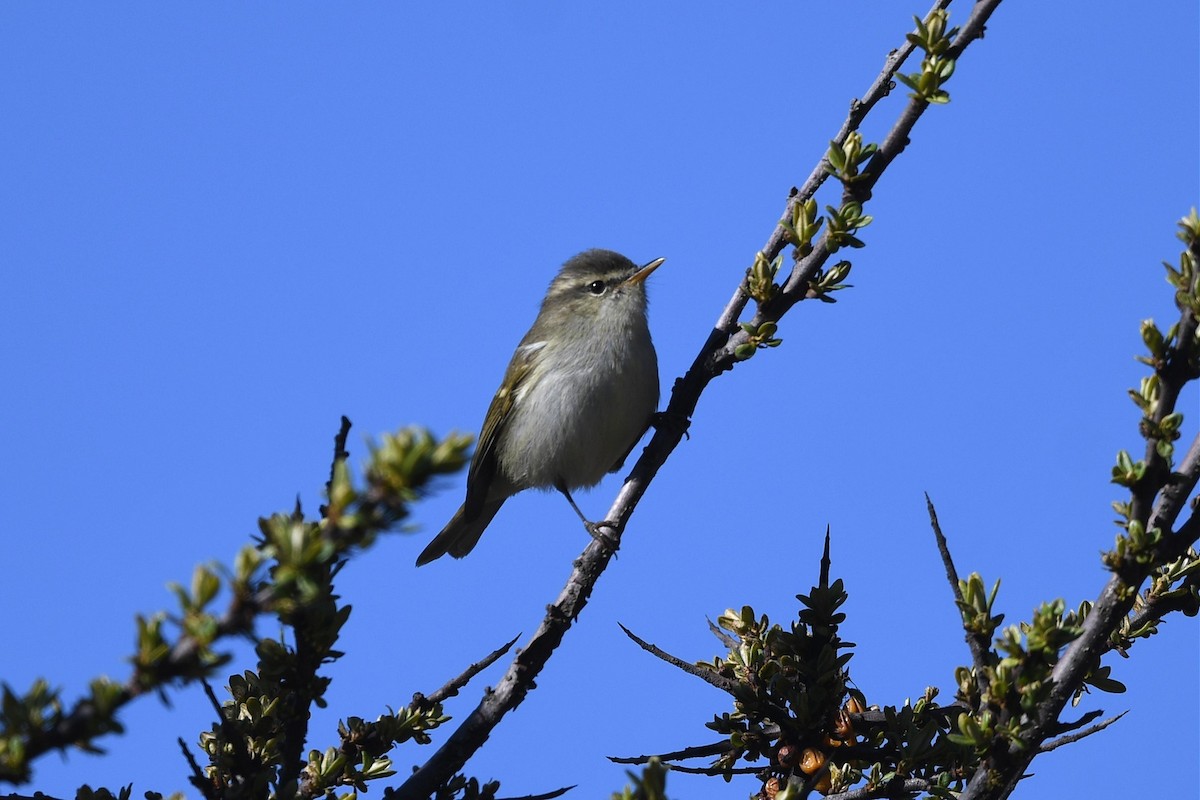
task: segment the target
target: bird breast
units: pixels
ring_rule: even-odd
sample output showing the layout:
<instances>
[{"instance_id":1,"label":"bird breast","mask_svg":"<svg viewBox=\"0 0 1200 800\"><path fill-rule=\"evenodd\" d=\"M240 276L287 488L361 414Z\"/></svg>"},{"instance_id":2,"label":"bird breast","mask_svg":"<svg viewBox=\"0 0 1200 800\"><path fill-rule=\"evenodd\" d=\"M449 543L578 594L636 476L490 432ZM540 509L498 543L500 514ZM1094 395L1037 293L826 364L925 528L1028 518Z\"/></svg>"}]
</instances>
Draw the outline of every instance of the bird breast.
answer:
<instances>
[{"instance_id":1,"label":"bird breast","mask_svg":"<svg viewBox=\"0 0 1200 800\"><path fill-rule=\"evenodd\" d=\"M502 436L506 439L498 449L500 472L515 486L549 488L561 481L570 489L593 486L622 458L642 432L657 406L659 391L657 362L643 316L638 330L615 336L573 337L541 347L537 364L519 389Z\"/></svg>"}]
</instances>

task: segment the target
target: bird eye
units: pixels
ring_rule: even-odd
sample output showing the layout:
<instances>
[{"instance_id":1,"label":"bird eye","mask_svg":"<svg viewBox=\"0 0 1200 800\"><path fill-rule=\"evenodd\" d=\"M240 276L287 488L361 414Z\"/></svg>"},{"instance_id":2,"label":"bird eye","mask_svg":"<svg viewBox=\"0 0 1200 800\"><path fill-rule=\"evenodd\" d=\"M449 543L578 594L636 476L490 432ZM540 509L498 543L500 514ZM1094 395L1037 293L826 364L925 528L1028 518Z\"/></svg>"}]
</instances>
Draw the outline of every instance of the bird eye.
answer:
<instances>
[{"instance_id":1,"label":"bird eye","mask_svg":"<svg viewBox=\"0 0 1200 800\"><path fill-rule=\"evenodd\" d=\"M597 280L590 283L587 288L589 292L595 295L599 295L603 294L606 288L605 282L601 280Z\"/></svg>"}]
</instances>

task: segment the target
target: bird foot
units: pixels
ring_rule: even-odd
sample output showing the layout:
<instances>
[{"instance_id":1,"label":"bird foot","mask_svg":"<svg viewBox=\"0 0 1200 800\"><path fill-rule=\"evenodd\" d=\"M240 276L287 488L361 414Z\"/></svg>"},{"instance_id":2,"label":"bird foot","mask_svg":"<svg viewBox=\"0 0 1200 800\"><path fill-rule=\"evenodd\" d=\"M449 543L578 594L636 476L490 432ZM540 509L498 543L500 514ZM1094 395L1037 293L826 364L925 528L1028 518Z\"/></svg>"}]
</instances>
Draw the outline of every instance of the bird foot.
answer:
<instances>
[{"instance_id":1,"label":"bird foot","mask_svg":"<svg viewBox=\"0 0 1200 800\"><path fill-rule=\"evenodd\" d=\"M679 435L680 438L686 438L690 440L690 434L688 430L690 426L690 419L679 415L664 411L662 412L656 412L652 415L650 425L657 430L665 430L671 433Z\"/></svg>"},{"instance_id":2,"label":"bird foot","mask_svg":"<svg viewBox=\"0 0 1200 800\"><path fill-rule=\"evenodd\" d=\"M613 534L618 530L615 521L605 520L597 522L585 521L585 527L591 536L614 555L616 554L619 548L619 541Z\"/></svg>"}]
</instances>

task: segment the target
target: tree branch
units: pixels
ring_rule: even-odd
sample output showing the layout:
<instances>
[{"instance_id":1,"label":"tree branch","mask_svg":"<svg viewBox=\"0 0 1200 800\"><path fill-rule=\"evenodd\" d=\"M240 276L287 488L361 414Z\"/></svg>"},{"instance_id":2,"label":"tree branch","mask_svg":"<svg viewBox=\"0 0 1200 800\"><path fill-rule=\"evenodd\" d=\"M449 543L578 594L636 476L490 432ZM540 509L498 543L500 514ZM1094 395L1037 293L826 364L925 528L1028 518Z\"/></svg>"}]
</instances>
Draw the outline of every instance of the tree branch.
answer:
<instances>
[{"instance_id":1,"label":"tree branch","mask_svg":"<svg viewBox=\"0 0 1200 800\"><path fill-rule=\"evenodd\" d=\"M191 772L188 778L189 783L199 790L207 800L218 800L215 788L206 776L182 737L178 737L177 742L188 765Z\"/></svg>"},{"instance_id":2,"label":"tree branch","mask_svg":"<svg viewBox=\"0 0 1200 800\"><path fill-rule=\"evenodd\" d=\"M543 667L583 608L614 552L608 546L593 539L578 558L565 585L528 644L514 658L503 678L449 737L439 750L392 794L402 798L425 798L450 779L485 741L504 715L522 702ZM604 518L613 522L610 538L617 547L628 520L660 468L680 442L705 388L712 379L732 368L737 361L735 350L748 336L736 323L749 299L743 278L686 373L675 381L664 417L668 423L658 426ZM891 55L863 101L852 106L840 137L856 130L871 109L890 91L894 75L914 49L907 40ZM900 150L924 108L910 103L889 134L889 156L870 163L872 170L868 186L874 185ZM1001 0L978 0L956 43L956 55L982 33L984 24ZM828 257L824 236L812 255L797 264L786 285L805 285ZM786 246L778 224L773 230L765 250L772 257ZM775 321L803 297L794 295L787 303L773 305L767 313ZM790 199L783 219L789 218L796 196ZM823 179L818 176L811 178L814 192ZM949 0L937 0L934 9L947 7ZM761 306L755 320L766 319ZM813 174L825 170L819 162Z\"/></svg>"},{"instance_id":3,"label":"tree branch","mask_svg":"<svg viewBox=\"0 0 1200 800\"><path fill-rule=\"evenodd\" d=\"M518 635L479 661L472 664L459 675L428 696L422 695L414 698L414 705L429 705L442 702L451 697L457 696L459 690L465 686L473 677L496 661L510 650L520 636Z\"/></svg>"},{"instance_id":4,"label":"tree branch","mask_svg":"<svg viewBox=\"0 0 1200 800\"><path fill-rule=\"evenodd\" d=\"M152 675L137 667L112 702L102 712L91 698L80 699L69 711L44 730L30 737L24 750L27 764L50 750L64 749L95 738L94 728L105 719L112 719L120 709L133 700L153 690L159 690L174 680L194 681L218 665L204 663L201 656L204 648L225 637L251 635L255 616L263 611L272 594L266 589L248 598L234 597L218 622L211 641L206 646L185 634L177 641L166 658L156 664Z\"/></svg>"},{"instance_id":5,"label":"tree branch","mask_svg":"<svg viewBox=\"0 0 1200 800\"><path fill-rule=\"evenodd\" d=\"M624 633L645 651L693 676L697 677L715 687L737 697L742 688L738 682L724 677L713 671L684 661L643 640L623 625L618 623Z\"/></svg>"},{"instance_id":6,"label":"tree branch","mask_svg":"<svg viewBox=\"0 0 1200 800\"><path fill-rule=\"evenodd\" d=\"M1072 734L1065 735L1044 744L1038 750L1042 753L1049 752L1059 747L1082 739L1106 728L1120 719L1128 713L1128 710L1116 716L1090 726Z\"/></svg>"},{"instance_id":7,"label":"tree branch","mask_svg":"<svg viewBox=\"0 0 1200 800\"><path fill-rule=\"evenodd\" d=\"M663 762L685 759L710 757L728 752L733 746L727 738L721 741L710 744L690 747L684 749L656 755L647 755L628 757L621 757L611 756L607 757L610 761L620 764L631 764L635 765L648 763L652 759L656 758Z\"/></svg>"},{"instance_id":8,"label":"tree branch","mask_svg":"<svg viewBox=\"0 0 1200 800\"><path fill-rule=\"evenodd\" d=\"M1082 624L1080 634L1067 647L1051 671L1049 695L1036 706L1035 722L1019 747L1014 742L1004 751L991 753L976 772L961 796L963 800L1001 800L1011 795L1044 741L1053 734L1059 716L1105 653L1112 649L1111 637L1137 603L1140 587L1157 567L1184 553L1196 543L1200 530L1195 513L1175 533L1163 527L1161 543L1138 551L1131 538L1129 548L1106 554L1106 564L1114 574L1101 591ZM1173 520L1200 476L1200 455L1194 442L1178 472L1169 472L1166 459L1158 449L1158 434L1148 433L1145 419L1141 430L1148 443L1144 475L1130 485L1129 525L1137 524L1148 531L1151 519ZM1153 363L1160 388L1153 407L1147 415L1155 428L1173 412L1184 385L1197 377L1192 367L1197 351L1196 318L1189 307L1178 302L1181 312L1174 346L1164 359ZM1188 245L1191 250L1200 249L1196 241Z\"/></svg>"},{"instance_id":9,"label":"tree branch","mask_svg":"<svg viewBox=\"0 0 1200 800\"><path fill-rule=\"evenodd\" d=\"M896 781L879 787L854 789L845 792L826 795L825 800L872 800L876 798L904 797L919 792L928 791L933 785L930 781L922 779L907 779L901 782Z\"/></svg>"},{"instance_id":10,"label":"tree branch","mask_svg":"<svg viewBox=\"0 0 1200 800\"><path fill-rule=\"evenodd\" d=\"M961 617L964 606L964 600L957 571L948 548L948 543L940 527L935 508L928 494L925 492L928 513L941 559ZM991 661L991 654L988 637L965 629L964 635L972 656L973 663L976 668L979 681L984 682L983 671ZM981 692L987 687L980 685Z\"/></svg>"},{"instance_id":11,"label":"tree branch","mask_svg":"<svg viewBox=\"0 0 1200 800\"><path fill-rule=\"evenodd\" d=\"M1200 482L1200 432L1193 439L1178 469L1168 479L1167 485L1161 492L1155 504L1148 524L1150 528L1159 528L1165 531L1170 530L1187 504L1188 498ZM1172 543L1176 549L1180 549L1177 541ZM1180 537L1186 540L1186 536Z\"/></svg>"},{"instance_id":12,"label":"tree branch","mask_svg":"<svg viewBox=\"0 0 1200 800\"><path fill-rule=\"evenodd\" d=\"M572 789L576 788L575 785L563 787L549 792L533 795L527 795L511 798L505 798L502 800L550 800L562 796Z\"/></svg>"}]
</instances>

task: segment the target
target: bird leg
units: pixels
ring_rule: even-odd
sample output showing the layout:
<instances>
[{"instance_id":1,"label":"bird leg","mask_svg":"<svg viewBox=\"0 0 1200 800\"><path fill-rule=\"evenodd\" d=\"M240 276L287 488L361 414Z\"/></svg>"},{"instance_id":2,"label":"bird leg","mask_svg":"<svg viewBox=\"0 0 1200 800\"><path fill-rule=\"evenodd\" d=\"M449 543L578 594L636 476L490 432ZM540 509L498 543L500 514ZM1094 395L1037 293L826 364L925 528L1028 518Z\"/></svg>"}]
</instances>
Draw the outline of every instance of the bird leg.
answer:
<instances>
[{"instance_id":1,"label":"bird leg","mask_svg":"<svg viewBox=\"0 0 1200 800\"><path fill-rule=\"evenodd\" d=\"M587 519L573 498L565 483L559 482L555 487L562 493L582 522L585 528L593 538L597 540L611 552L616 553L620 543L609 533L604 530L606 528L615 532L618 528L613 521L605 520L598 522L592 522Z\"/></svg>"}]
</instances>

